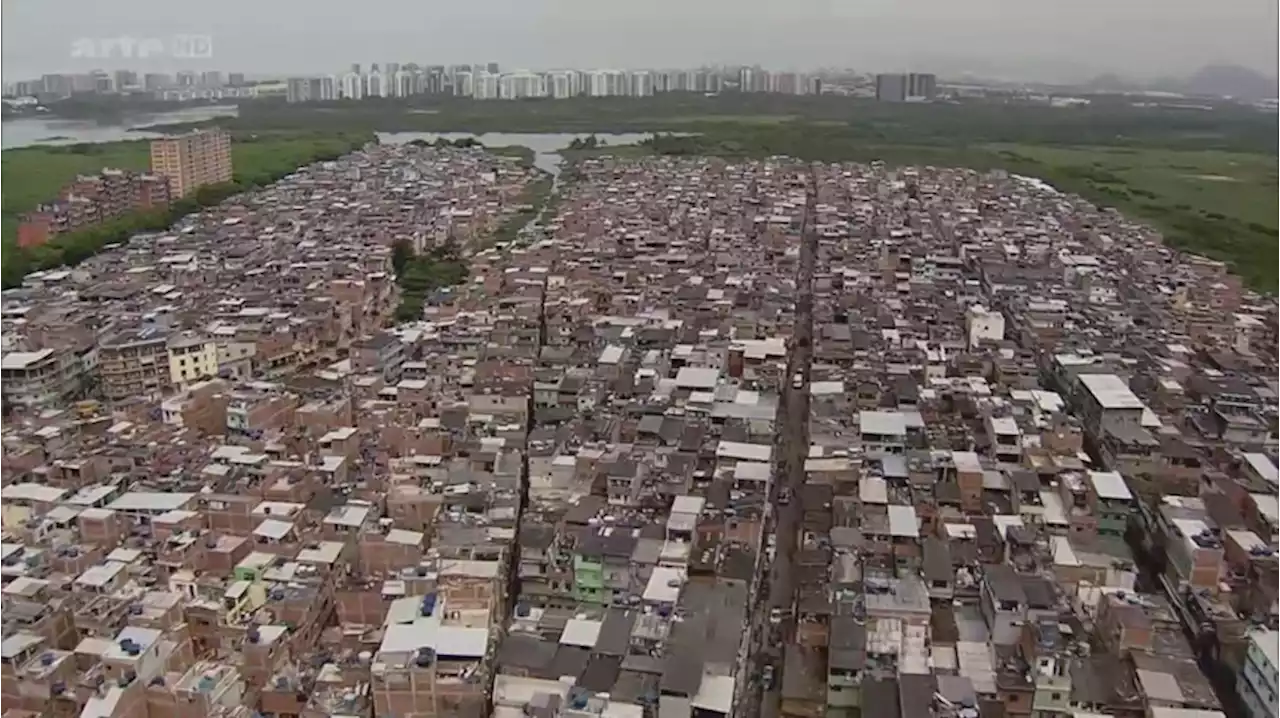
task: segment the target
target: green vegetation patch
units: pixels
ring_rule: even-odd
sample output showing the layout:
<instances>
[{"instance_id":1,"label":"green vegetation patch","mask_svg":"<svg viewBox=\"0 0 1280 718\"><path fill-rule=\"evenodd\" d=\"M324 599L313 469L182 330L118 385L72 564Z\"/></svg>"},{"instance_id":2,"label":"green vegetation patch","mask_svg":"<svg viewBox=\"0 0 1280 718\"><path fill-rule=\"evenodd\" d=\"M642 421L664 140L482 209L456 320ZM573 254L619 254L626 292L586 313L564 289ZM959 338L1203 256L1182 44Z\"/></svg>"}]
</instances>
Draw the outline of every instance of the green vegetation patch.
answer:
<instances>
[{"instance_id":1,"label":"green vegetation patch","mask_svg":"<svg viewBox=\"0 0 1280 718\"><path fill-rule=\"evenodd\" d=\"M838 132L869 145L965 145L1007 143L1062 146L1099 146L1276 153L1277 143L1274 116L1227 105L1210 111L1136 107L1119 98L1097 97L1089 107L1053 108L1041 105L990 102L942 103L885 103L834 95L799 96L761 93L726 93L714 96L674 92L641 98L619 97L493 101L426 96L292 104L271 100L242 102L238 117L207 122L234 129L402 131L487 133L494 132L601 133L606 132L712 132L726 126L766 131L799 127ZM186 129L192 125L176 125L170 129Z\"/></svg>"},{"instance_id":2,"label":"green vegetation patch","mask_svg":"<svg viewBox=\"0 0 1280 718\"><path fill-rule=\"evenodd\" d=\"M544 175L528 185L523 192L521 199L521 208L506 219L494 234L490 244L503 245L514 242L518 237L521 229L540 216L547 207L552 196L553 178L548 175Z\"/></svg>"},{"instance_id":3,"label":"green vegetation patch","mask_svg":"<svg viewBox=\"0 0 1280 718\"><path fill-rule=\"evenodd\" d=\"M763 114L759 115L743 114L707 114L705 115L679 115L666 117L642 118L636 122L643 126L659 126L675 124L685 124L732 123L750 125L775 125L804 120L800 115L779 115ZM836 122L842 126L845 122Z\"/></svg>"},{"instance_id":4,"label":"green vegetation patch","mask_svg":"<svg viewBox=\"0 0 1280 718\"><path fill-rule=\"evenodd\" d=\"M432 294L444 288L458 285L468 277L469 267L458 251L457 244L451 241L420 255L416 253L411 242L402 239L397 241L392 247L392 263L398 285L401 291L399 304L394 315L395 322L421 321L425 304Z\"/></svg>"},{"instance_id":5,"label":"green vegetation patch","mask_svg":"<svg viewBox=\"0 0 1280 718\"><path fill-rule=\"evenodd\" d=\"M170 127L174 131L217 124L237 133L281 137L299 133L371 132L564 133L648 132L669 133L641 146L576 146L562 153L569 161L597 155L632 157L649 154L749 157L788 155L803 159L1003 169L1042 179L1059 188L1145 220L1162 230L1171 246L1227 261L1255 288L1274 292L1277 284L1277 136L1274 116L1227 104L1209 110L1138 107L1119 97L1096 96L1088 107L1058 108L1013 102L889 103L831 95L803 96L757 93L667 93L643 98L581 98L498 102L428 96L294 104L270 100L242 102L238 117ZM30 198L43 198L76 172L45 171L44 190L19 190ZM11 236L9 152L5 152L5 237ZM107 164L100 158L87 161L87 171ZM236 156L238 180L242 170L241 155Z\"/></svg>"},{"instance_id":6,"label":"green vegetation patch","mask_svg":"<svg viewBox=\"0 0 1280 718\"><path fill-rule=\"evenodd\" d=\"M16 229L19 216L42 202L54 199L60 188L78 174L95 172L105 166L121 167L121 164L103 164L103 157L127 157L129 152L141 152L147 160L131 169L145 169L149 160L148 142L127 142L61 147L38 147L10 150L3 152L4 226L2 275L4 288L17 287L29 272L66 265L73 266L111 244L126 241L135 233L150 231L162 231L187 214L215 205L236 194L274 182L310 163L335 159L373 140L372 134L260 133L244 132L233 135L234 180L229 183L205 187L162 210L133 213L85 230L56 237L45 245L28 249L16 246ZM48 190L47 194L20 192L24 199L11 199L12 190L24 185L30 171ZM41 163L40 158L56 157L59 174ZM60 159L65 153L78 159Z\"/></svg>"},{"instance_id":7,"label":"green vegetation patch","mask_svg":"<svg viewBox=\"0 0 1280 718\"><path fill-rule=\"evenodd\" d=\"M1277 286L1278 240L1276 221L1280 210L1275 157L1261 154L1148 149L1068 148L1017 145L992 148L1022 172L1043 178L1058 187L1148 221L1161 230L1170 246L1228 262L1254 288L1274 292Z\"/></svg>"},{"instance_id":8,"label":"green vegetation patch","mask_svg":"<svg viewBox=\"0 0 1280 718\"><path fill-rule=\"evenodd\" d=\"M105 167L139 171L148 169L150 160L149 140L94 144L84 143L60 146L41 146L4 150L0 155L0 185L4 187L2 203L5 217L16 216L31 210L40 204L55 199L63 187L80 174L95 174Z\"/></svg>"},{"instance_id":9,"label":"green vegetation patch","mask_svg":"<svg viewBox=\"0 0 1280 718\"><path fill-rule=\"evenodd\" d=\"M1170 246L1228 262L1255 290L1276 291L1278 262L1276 158L1273 154L1138 147L998 144L864 142L837 128L809 125L772 129L722 126L715 131L692 136L661 134L641 144L646 152L665 155L713 155L739 157L786 155L803 159L833 161L882 161L892 165L919 165L969 167L980 170L1002 169L1042 179L1055 187L1144 220L1161 230Z\"/></svg>"},{"instance_id":10,"label":"green vegetation patch","mask_svg":"<svg viewBox=\"0 0 1280 718\"><path fill-rule=\"evenodd\" d=\"M95 174L103 168L145 170L151 163L151 144L145 141L132 142L82 143L76 145L25 147L0 152L0 260L4 260L18 235L19 217L42 203L54 200L64 186L80 174Z\"/></svg>"},{"instance_id":11,"label":"green vegetation patch","mask_svg":"<svg viewBox=\"0 0 1280 718\"><path fill-rule=\"evenodd\" d=\"M1038 147L1025 145L997 146L997 151L1009 151L1022 158L1056 167L1069 168L1097 175L1091 181L1099 187L1110 186L1127 190L1138 198L1157 199L1166 204L1183 205L1207 213L1217 213L1243 221L1274 225L1280 208L1277 192L1277 168L1275 158L1259 154L1143 149Z\"/></svg>"}]
</instances>

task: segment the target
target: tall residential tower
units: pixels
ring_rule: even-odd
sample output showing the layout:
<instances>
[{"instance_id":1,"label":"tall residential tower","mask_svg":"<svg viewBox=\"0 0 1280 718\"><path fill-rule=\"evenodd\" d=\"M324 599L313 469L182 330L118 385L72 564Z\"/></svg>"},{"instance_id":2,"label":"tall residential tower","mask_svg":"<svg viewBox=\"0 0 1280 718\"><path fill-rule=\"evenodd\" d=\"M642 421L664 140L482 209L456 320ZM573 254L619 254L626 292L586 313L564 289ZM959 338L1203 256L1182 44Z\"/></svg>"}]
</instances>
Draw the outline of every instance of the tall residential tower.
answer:
<instances>
[{"instance_id":1,"label":"tall residential tower","mask_svg":"<svg viewBox=\"0 0 1280 718\"><path fill-rule=\"evenodd\" d=\"M230 135L219 129L197 131L183 135L153 140L151 144L151 171L164 176L169 180L171 198L176 199L188 196L202 186L230 182L233 176Z\"/></svg>"}]
</instances>

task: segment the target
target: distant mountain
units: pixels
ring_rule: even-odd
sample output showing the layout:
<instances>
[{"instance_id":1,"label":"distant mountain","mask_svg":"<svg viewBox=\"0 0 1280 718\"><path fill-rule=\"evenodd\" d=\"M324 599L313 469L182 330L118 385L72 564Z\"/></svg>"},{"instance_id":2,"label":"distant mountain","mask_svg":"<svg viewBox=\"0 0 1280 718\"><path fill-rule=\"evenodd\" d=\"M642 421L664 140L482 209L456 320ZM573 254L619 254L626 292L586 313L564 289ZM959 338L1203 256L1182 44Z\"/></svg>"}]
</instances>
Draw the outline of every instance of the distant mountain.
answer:
<instances>
[{"instance_id":1,"label":"distant mountain","mask_svg":"<svg viewBox=\"0 0 1280 718\"><path fill-rule=\"evenodd\" d=\"M1280 90L1277 80L1250 69L1233 65L1210 65L1202 68L1189 77L1177 78L1167 77L1146 81L1135 80L1112 73L1100 75L1089 81L1086 86L1090 89L1103 92L1129 92L1158 91L1210 97L1228 97L1244 100L1257 100L1277 97Z\"/></svg>"},{"instance_id":2,"label":"distant mountain","mask_svg":"<svg viewBox=\"0 0 1280 718\"><path fill-rule=\"evenodd\" d=\"M1202 68L1185 81L1186 92L1190 94L1219 96L1250 100L1270 99L1280 96L1280 83L1277 79L1247 68L1233 65L1210 65Z\"/></svg>"},{"instance_id":3,"label":"distant mountain","mask_svg":"<svg viewBox=\"0 0 1280 718\"><path fill-rule=\"evenodd\" d=\"M1021 57L1016 60L989 58L968 55L935 53L913 54L907 61L895 63L881 63L881 72L904 71L945 73L949 77L970 76L998 82L1036 82L1069 84L1081 82L1105 69L1100 67L1052 58Z\"/></svg>"}]
</instances>

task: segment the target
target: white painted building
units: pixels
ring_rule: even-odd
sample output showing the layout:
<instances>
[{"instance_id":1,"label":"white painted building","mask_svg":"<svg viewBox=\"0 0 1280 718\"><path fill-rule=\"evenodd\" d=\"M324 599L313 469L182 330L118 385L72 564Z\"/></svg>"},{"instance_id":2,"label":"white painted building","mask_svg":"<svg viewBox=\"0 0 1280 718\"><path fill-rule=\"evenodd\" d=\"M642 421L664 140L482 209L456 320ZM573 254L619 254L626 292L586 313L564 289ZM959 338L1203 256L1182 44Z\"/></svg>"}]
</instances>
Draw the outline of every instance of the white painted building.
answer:
<instances>
[{"instance_id":1,"label":"white painted building","mask_svg":"<svg viewBox=\"0 0 1280 718\"><path fill-rule=\"evenodd\" d=\"M1005 319L1001 313L990 311L981 305L973 305L966 312L966 329L969 347L972 348L983 342L998 342L1004 339L1005 325Z\"/></svg>"}]
</instances>

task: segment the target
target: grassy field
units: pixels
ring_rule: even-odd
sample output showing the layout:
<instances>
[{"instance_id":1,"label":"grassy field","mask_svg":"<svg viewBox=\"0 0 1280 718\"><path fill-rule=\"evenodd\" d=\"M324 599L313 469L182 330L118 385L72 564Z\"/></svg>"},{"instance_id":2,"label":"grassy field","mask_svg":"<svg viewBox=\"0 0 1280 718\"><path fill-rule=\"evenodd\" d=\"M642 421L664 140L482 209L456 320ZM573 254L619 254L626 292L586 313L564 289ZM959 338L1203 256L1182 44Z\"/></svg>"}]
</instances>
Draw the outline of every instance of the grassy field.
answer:
<instances>
[{"instance_id":1,"label":"grassy field","mask_svg":"<svg viewBox=\"0 0 1280 718\"><path fill-rule=\"evenodd\" d=\"M573 98L550 100L491 101L435 96L289 104L282 101L263 100L241 103L238 117L217 120L228 129L286 131L356 129L364 131L577 133L632 132L700 132L726 126L769 130L800 126L836 131L866 144L968 145L1000 143L1141 147L1252 152L1277 150L1275 117L1229 105L1209 111L1137 107L1117 98L1098 97L1091 106L1065 109L1022 103L886 103L834 95L801 96L759 93L725 93L711 97L696 93L665 93L649 97ZM190 128L184 123L166 129Z\"/></svg>"},{"instance_id":2,"label":"grassy field","mask_svg":"<svg viewBox=\"0 0 1280 718\"><path fill-rule=\"evenodd\" d=\"M80 144L54 147L44 146L5 150L0 155L0 182L3 186L3 212L6 217L28 211L40 203L54 199L62 187L78 174L93 174L105 167L142 170L149 166L149 141L133 141L96 144Z\"/></svg>"},{"instance_id":3,"label":"grassy field","mask_svg":"<svg viewBox=\"0 0 1280 718\"><path fill-rule=\"evenodd\" d=\"M500 102L434 97L298 104L266 101L243 103L238 117L217 121L240 136L253 133L412 131L557 133L666 132L693 136L664 135L655 146L582 148L565 151L566 159L598 155L701 154L743 157L787 155L803 159L1006 169L1031 176L1151 223L1162 231L1171 246L1229 262L1254 288L1274 292L1277 285L1277 140L1275 116L1225 104L1210 111L1132 106L1122 99L1099 97L1088 108L1058 109L1019 103L902 104L877 102L830 95L810 96L728 93L712 97L694 93L667 93L647 98L581 98ZM52 179L77 159L60 158L46 167L37 154L31 165L41 190L26 187L5 197L5 237L10 236L10 207L57 188ZM529 159L522 148L500 148L499 152ZM4 180L11 178L7 151ZM244 162L237 147L237 175ZM86 160L94 169L101 158Z\"/></svg>"},{"instance_id":4,"label":"grassy field","mask_svg":"<svg viewBox=\"0 0 1280 718\"><path fill-rule=\"evenodd\" d=\"M624 158L636 158L655 155L654 151L648 147L634 144L618 145L607 145L586 149L568 149L562 150L558 153L567 161L595 157L610 156Z\"/></svg>"},{"instance_id":5,"label":"grassy field","mask_svg":"<svg viewBox=\"0 0 1280 718\"><path fill-rule=\"evenodd\" d=\"M536 152L530 148L518 145L511 145L507 146L485 147L488 152L499 155L517 159L523 166L532 167L536 158Z\"/></svg>"},{"instance_id":6,"label":"grassy field","mask_svg":"<svg viewBox=\"0 0 1280 718\"><path fill-rule=\"evenodd\" d=\"M1277 285L1278 248L1276 221L1279 210L1276 157L1272 154L1173 149L1025 144L912 144L861 142L829 127L813 126L768 129L758 126L725 127L693 137L662 136L650 144L565 152L567 159L606 155L633 157L648 154L750 156L782 154L814 160L881 161L891 164L971 167L982 170L1000 168L1041 179L1064 191L1079 194L1101 206L1114 207L1159 229L1170 246L1228 262L1255 289L1275 293Z\"/></svg>"},{"instance_id":7,"label":"grassy field","mask_svg":"<svg viewBox=\"0 0 1280 718\"><path fill-rule=\"evenodd\" d=\"M1254 289L1274 293L1280 280L1277 270L1280 259L1280 240L1277 235L1277 218L1280 212L1275 155L1223 152L1085 147L1073 148L1016 145L991 148L1019 171L1041 177L1066 191L1075 192L1099 204L1114 207L1161 230L1166 242L1173 247L1228 262Z\"/></svg>"},{"instance_id":8,"label":"grassy field","mask_svg":"<svg viewBox=\"0 0 1280 718\"><path fill-rule=\"evenodd\" d=\"M1056 167L1081 169L1114 175L1120 182L1107 182L1108 177L1102 174L1096 182L1101 185L1122 184L1154 194L1164 204L1183 205L1206 213L1215 212L1246 222L1274 225L1280 208L1277 191L1277 165L1275 157L1258 154L1110 148L1066 148L1019 145L997 146L993 148Z\"/></svg>"},{"instance_id":9,"label":"grassy field","mask_svg":"<svg viewBox=\"0 0 1280 718\"><path fill-rule=\"evenodd\" d=\"M716 123L728 123L754 125L775 125L798 121L804 119L798 115L790 114L762 114L758 115L744 114L692 114L667 117L641 118L636 120L639 125L661 126L671 124L682 125Z\"/></svg>"},{"instance_id":10,"label":"grassy field","mask_svg":"<svg viewBox=\"0 0 1280 718\"><path fill-rule=\"evenodd\" d=\"M5 150L0 156L0 182L3 186L3 238L6 244L15 237L18 218L41 203L55 199L61 189L78 174L94 174L105 167L122 169L145 170L149 167L149 140L58 146L39 146ZM296 167L309 162L313 156L347 148L343 136L306 133L235 133L233 140L233 165L237 181L252 183L260 181L283 166Z\"/></svg>"},{"instance_id":11,"label":"grassy field","mask_svg":"<svg viewBox=\"0 0 1280 718\"><path fill-rule=\"evenodd\" d=\"M61 187L80 173L90 173L105 167L143 169L148 165L149 145L146 141L72 145L64 147L43 146L4 151L2 158L4 194L3 287L17 286L28 272L79 262L111 243L121 241L140 231L154 231L165 228L182 215L216 203L232 194L270 183L312 162L336 158L374 139L372 133L322 133L290 132L233 132L234 182L206 187L160 211L131 213L99 226L60 236L44 245L26 250L16 246L16 230L19 216L41 202L54 199Z\"/></svg>"}]
</instances>

